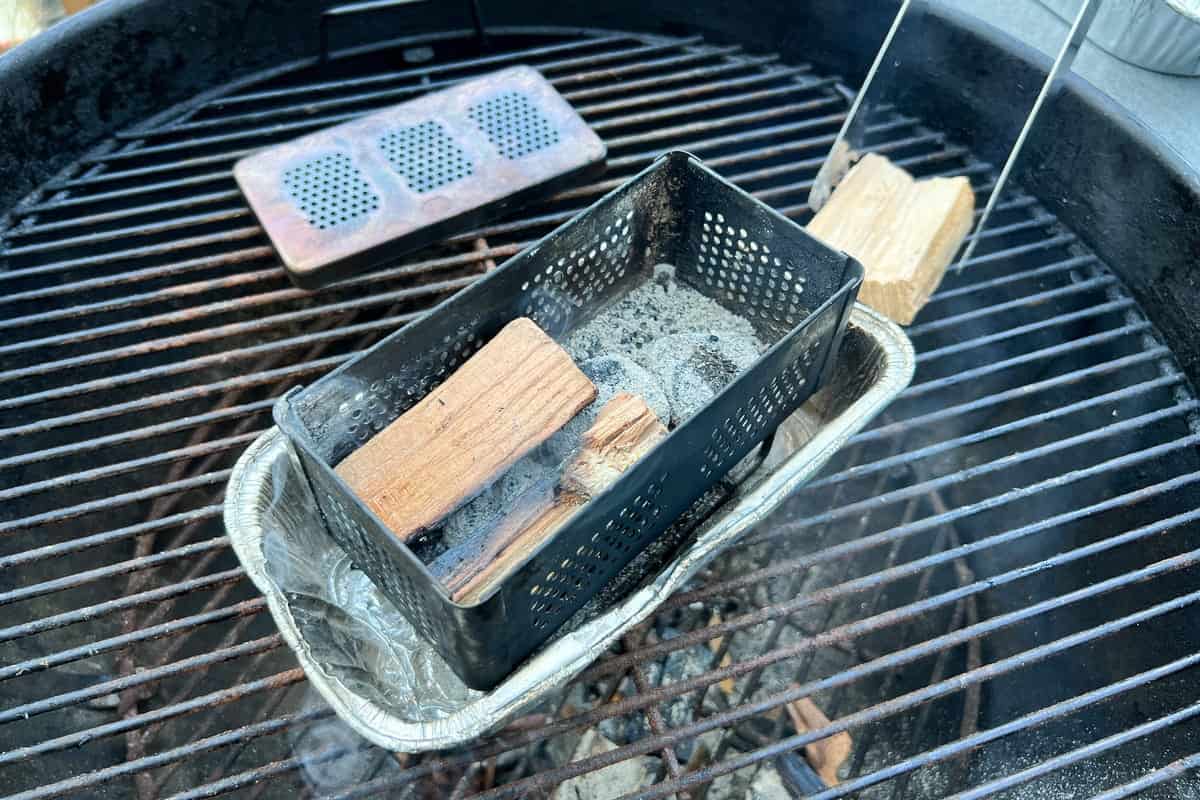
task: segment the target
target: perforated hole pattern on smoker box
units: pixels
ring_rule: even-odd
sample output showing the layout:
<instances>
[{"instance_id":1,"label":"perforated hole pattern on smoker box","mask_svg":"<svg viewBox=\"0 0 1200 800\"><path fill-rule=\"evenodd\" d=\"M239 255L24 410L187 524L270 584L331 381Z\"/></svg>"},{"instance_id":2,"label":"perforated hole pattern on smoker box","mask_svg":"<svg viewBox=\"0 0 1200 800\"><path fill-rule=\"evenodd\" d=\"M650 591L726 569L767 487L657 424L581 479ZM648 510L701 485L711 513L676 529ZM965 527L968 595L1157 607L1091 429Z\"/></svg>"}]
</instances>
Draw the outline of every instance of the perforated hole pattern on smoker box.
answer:
<instances>
[{"instance_id":1,"label":"perforated hole pattern on smoker box","mask_svg":"<svg viewBox=\"0 0 1200 800\"><path fill-rule=\"evenodd\" d=\"M397 373L378 376L337 407L337 435L351 439L353 446L344 449L356 449L417 403L450 374L454 372L483 346L484 340L476 335L468 335L457 339L446 338L440 351L428 353L419 368Z\"/></svg>"},{"instance_id":2,"label":"perforated hole pattern on smoker box","mask_svg":"<svg viewBox=\"0 0 1200 800\"><path fill-rule=\"evenodd\" d=\"M403 177L411 190L418 193L425 193L470 176L473 172L473 164L466 154L436 121L427 121L417 125L401 127L383 134L378 140L380 149L393 168Z\"/></svg>"},{"instance_id":3,"label":"perforated hole pattern on smoker box","mask_svg":"<svg viewBox=\"0 0 1200 800\"><path fill-rule=\"evenodd\" d=\"M335 539L354 560L355 566L367 573L400 609L423 637L430 641L437 640L438 626L436 618L432 616L430 606L408 577L392 566L392 557L381 549L363 527L355 521L353 513L333 494L325 487L323 510Z\"/></svg>"},{"instance_id":4,"label":"perforated hole pattern on smoker box","mask_svg":"<svg viewBox=\"0 0 1200 800\"><path fill-rule=\"evenodd\" d=\"M566 255L552 261L521 285L521 292L526 293L521 306L522 314L531 318L546 331L564 330L580 310L610 289L627 274L632 260L633 239L630 226L635 213L631 210L615 218L584 245L571 248Z\"/></svg>"},{"instance_id":5,"label":"perforated hole pattern on smoker box","mask_svg":"<svg viewBox=\"0 0 1200 800\"><path fill-rule=\"evenodd\" d=\"M379 198L346 153L335 152L305 162L284 172L283 177L284 186L312 226L322 230L351 222L374 212L379 208Z\"/></svg>"},{"instance_id":6,"label":"perforated hole pattern on smoker box","mask_svg":"<svg viewBox=\"0 0 1200 800\"><path fill-rule=\"evenodd\" d=\"M671 473L664 472L606 522L601 530L592 533L589 544L576 545L577 540L557 539L531 565L531 572L541 576L528 588L530 619L535 628L546 629L557 627L577 609L580 600L589 597L599 589L596 579L615 557L614 550L627 558L640 551L647 542L647 535L653 524L660 522L663 511L657 500Z\"/></svg>"},{"instance_id":7,"label":"perforated hole pattern on smoker box","mask_svg":"<svg viewBox=\"0 0 1200 800\"><path fill-rule=\"evenodd\" d=\"M750 318L773 322L788 328L795 326L810 313L803 301L806 278L798 266L794 268L744 228L728 222L722 212L704 211L698 242L691 243L696 263L695 268L703 283L728 300L737 303Z\"/></svg>"},{"instance_id":8,"label":"perforated hole pattern on smoker box","mask_svg":"<svg viewBox=\"0 0 1200 800\"><path fill-rule=\"evenodd\" d=\"M509 91L472 106L468 114L503 156L511 160L515 160L553 145L559 141L559 133L527 96L519 92Z\"/></svg>"}]
</instances>

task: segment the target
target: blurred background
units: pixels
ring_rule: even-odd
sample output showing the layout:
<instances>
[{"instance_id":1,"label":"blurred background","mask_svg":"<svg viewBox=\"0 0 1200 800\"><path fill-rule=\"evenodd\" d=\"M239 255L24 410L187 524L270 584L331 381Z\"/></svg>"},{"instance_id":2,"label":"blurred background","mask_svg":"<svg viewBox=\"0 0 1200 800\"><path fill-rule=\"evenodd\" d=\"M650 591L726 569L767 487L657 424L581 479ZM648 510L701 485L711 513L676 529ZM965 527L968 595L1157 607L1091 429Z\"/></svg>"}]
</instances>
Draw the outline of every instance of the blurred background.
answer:
<instances>
[{"instance_id":1,"label":"blurred background","mask_svg":"<svg viewBox=\"0 0 1200 800\"><path fill-rule=\"evenodd\" d=\"M0 5L0 52L3 52L71 14L103 0L4 0Z\"/></svg>"}]
</instances>

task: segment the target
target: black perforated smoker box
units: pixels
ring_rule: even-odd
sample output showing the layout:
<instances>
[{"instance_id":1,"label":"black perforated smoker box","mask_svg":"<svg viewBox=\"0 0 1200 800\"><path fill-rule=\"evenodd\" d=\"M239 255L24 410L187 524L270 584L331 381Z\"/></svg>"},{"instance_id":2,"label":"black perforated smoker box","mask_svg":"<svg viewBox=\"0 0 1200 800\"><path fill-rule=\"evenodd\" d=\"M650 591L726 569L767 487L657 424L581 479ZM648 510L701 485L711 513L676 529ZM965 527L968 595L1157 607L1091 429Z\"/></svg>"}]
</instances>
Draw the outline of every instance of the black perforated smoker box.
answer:
<instances>
[{"instance_id":1,"label":"black perforated smoker box","mask_svg":"<svg viewBox=\"0 0 1200 800\"><path fill-rule=\"evenodd\" d=\"M264 150L241 159L234 167L236 181L270 239L292 281L303 288L317 288L483 222L524 203L603 170L606 146L567 102L535 69L521 66L499 71Z\"/></svg>"},{"instance_id":2,"label":"black perforated smoker box","mask_svg":"<svg viewBox=\"0 0 1200 800\"><path fill-rule=\"evenodd\" d=\"M717 176L689 154L677 152L659 158L653 165L494 272L310 386L292 391L276 404L274 415L313 491L326 529L471 687L491 688L514 668L648 544L664 531L816 389L834 353L863 276L860 264L822 244L797 225ZM475 606L458 606L426 568L348 488L332 467L422 398L511 320L527 316L558 338L645 279L661 263L675 264L676 278L750 320L771 349L580 512L493 593Z\"/></svg>"}]
</instances>

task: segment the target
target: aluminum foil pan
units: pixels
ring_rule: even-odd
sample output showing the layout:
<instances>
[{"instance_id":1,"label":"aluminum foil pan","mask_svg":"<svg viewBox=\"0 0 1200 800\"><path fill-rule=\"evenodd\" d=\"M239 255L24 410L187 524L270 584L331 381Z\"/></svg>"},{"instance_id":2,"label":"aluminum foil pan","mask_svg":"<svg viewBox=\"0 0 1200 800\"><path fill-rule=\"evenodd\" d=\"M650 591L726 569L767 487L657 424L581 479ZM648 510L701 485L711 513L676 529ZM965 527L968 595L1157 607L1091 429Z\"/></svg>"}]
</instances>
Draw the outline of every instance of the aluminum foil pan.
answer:
<instances>
[{"instance_id":1,"label":"aluminum foil pan","mask_svg":"<svg viewBox=\"0 0 1200 800\"><path fill-rule=\"evenodd\" d=\"M231 473L223 515L232 544L249 576L265 596L274 620L316 689L342 719L369 741L393 751L416 752L456 746L502 726L507 720L548 699L632 627L642 621L722 549L753 528L817 472L840 447L879 413L910 381L915 367L912 347L899 327L859 304L852 312L837 364L823 388L784 423L763 463L741 482L735 495L705 522L673 560L622 599L550 643L490 692L468 689L401 615L320 528L302 523L315 512L304 482L297 476L280 432L272 428L247 449Z\"/></svg>"},{"instance_id":2,"label":"aluminum foil pan","mask_svg":"<svg viewBox=\"0 0 1200 800\"><path fill-rule=\"evenodd\" d=\"M1141 67L1169 74L1192 76L1200 75L1200 0L1104 0L1088 32L1089 40L1113 55ZM1073 20L1081 4L1081 0L1041 0L1042 4L1065 21Z\"/></svg>"}]
</instances>

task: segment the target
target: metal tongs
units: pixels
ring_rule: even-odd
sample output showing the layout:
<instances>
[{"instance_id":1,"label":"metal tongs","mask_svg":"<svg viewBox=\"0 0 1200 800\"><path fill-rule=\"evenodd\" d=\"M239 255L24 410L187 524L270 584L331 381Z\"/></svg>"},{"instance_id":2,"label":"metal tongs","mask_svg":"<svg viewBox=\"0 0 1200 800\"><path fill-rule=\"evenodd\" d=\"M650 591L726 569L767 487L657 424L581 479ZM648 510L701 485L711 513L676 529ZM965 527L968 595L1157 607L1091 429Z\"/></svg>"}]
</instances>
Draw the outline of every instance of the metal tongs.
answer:
<instances>
[{"instance_id":1,"label":"metal tongs","mask_svg":"<svg viewBox=\"0 0 1200 800\"><path fill-rule=\"evenodd\" d=\"M867 152L866 135L870 117L885 106L900 67L913 54L906 50L920 36L911 31L929 11L932 0L904 0L836 139L811 188L808 200L811 210L818 211L830 197L835 187L859 158ZM1083 0L1056 58L1011 149L965 250L958 262L959 269L970 259L991 214L1041 109L1061 74L1069 70L1101 4L1101 0ZM897 36L903 27L906 35Z\"/></svg>"}]
</instances>

